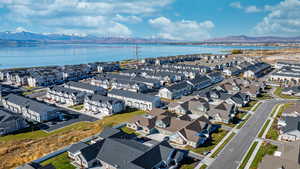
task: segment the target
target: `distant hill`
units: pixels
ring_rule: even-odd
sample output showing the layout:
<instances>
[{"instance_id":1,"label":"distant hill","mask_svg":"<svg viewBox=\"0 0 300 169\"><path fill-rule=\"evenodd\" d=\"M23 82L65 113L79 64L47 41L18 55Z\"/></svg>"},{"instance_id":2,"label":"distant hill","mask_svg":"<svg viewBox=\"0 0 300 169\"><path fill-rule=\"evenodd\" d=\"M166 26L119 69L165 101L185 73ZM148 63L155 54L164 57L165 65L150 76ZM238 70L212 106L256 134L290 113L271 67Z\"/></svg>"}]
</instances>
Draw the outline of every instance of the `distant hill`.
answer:
<instances>
[{"instance_id":1,"label":"distant hill","mask_svg":"<svg viewBox=\"0 0 300 169\"><path fill-rule=\"evenodd\" d=\"M186 42L182 41L177 41L165 39L157 39L135 38L113 37L100 37L91 35L85 36L72 35L62 34L43 34L28 32L13 32L7 31L5 32L0 32L0 44L25 44L58 43L108 43L106 44L113 43L162 43L181 44ZM300 42L300 37L281 37L273 36L257 37L253 37L242 35L238 36L231 36L220 38L216 38L204 40L200 40L192 43L198 44L197 43L201 44L207 42L212 43L260 43L291 42Z\"/></svg>"},{"instance_id":2,"label":"distant hill","mask_svg":"<svg viewBox=\"0 0 300 169\"><path fill-rule=\"evenodd\" d=\"M271 36L253 37L242 35L238 36L231 36L220 38L215 38L211 39L203 40L203 42L222 42L227 43L231 42L242 43L242 42L247 43L266 43L283 42L300 42L300 36L298 37L283 37Z\"/></svg>"},{"instance_id":3,"label":"distant hill","mask_svg":"<svg viewBox=\"0 0 300 169\"><path fill-rule=\"evenodd\" d=\"M172 40L162 39L155 39L135 38L112 37L100 37L88 35L88 36L69 35L63 34L41 34L29 32L11 32L8 31L4 32L0 32L0 43L53 43L150 43L165 42L169 42Z\"/></svg>"}]
</instances>

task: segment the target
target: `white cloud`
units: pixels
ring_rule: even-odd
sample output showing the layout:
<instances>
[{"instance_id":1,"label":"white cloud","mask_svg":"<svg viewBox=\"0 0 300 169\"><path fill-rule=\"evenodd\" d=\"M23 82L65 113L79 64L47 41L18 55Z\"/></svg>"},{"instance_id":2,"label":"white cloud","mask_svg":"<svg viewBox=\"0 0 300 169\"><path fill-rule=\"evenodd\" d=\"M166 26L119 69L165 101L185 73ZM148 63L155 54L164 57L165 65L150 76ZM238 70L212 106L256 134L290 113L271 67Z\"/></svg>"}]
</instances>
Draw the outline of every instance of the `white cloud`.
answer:
<instances>
[{"instance_id":1,"label":"white cloud","mask_svg":"<svg viewBox=\"0 0 300 169\"><path fill-rule=\"evenodd\" d=\"M137 23L141 22L143 17L158 13L162 9L173 2L175 0L161 0L157 1L141 0L103 0L101 1L91 0L19 0L1 0L0 4L9 11L1 17L5 19L1 22L7 24L11 23L15 25L29 25L45 30L51 29L50 31L56 32L60 31L65 32L72 32L81 34L88 33L97 33L98 35L125 36L130 36L132 33L126 25L126 23Z\"/></svg>"},{"instance_id":2,"label":"white cloud","mask_svg":"<svg viewBox=\"0 0 300 169\"><path fill-rule=\"evenodd\" d=\"M262 11L255 6L253 5L251 6L249 6L245 8L245 12L250 13L254 13Z\"/></svg>"},{"instance_id":3,"label":"white cloud","mask_svg":"<svg viewBox=\"0 0 300 169\"><path fill-rule=\"evenodd\" d=\"M134 15L130 16L125 16L118 14L112 19L119 22L135 23L143 22L142 21L143 19L139 17Z\"/></svg>"},{"instance_id":4,"label":"white cloud","mask_svg":"<svg viewBox=\"0 0 300 169\"><path fill-rule=\"evenodd\" d=\"M158 33L156 37L169 39L180 40L197 40L206 39L210 37L210 32L214 27L214 25L212 21L208 21L198 22L189 20L185 20L177 21L174 22L169 19L165 17L157 17L159 18L151 19L149 20L149 24L153 26L154 28L158 29Z\"/></svg>"},{"instance_id":5,"label":"white cloud","mask_svg":"<svg viewBox=\"0 0 300 169\"><path fill-rule=\"evenodd\" d=\"M230 2L230 7L235 8L242 9L243 8L240 2L232 2L231 4Z\"/></svg>"},{"instance_id":6,"label":"white cloud","mask_svg":"<svg viewBox=\"0 0 300 169\"><path fill-rule=\"evenodd\" d=\"M24 28L22 27L17 27L15 30L15 32L26 32L29 31Z\"/></svg>"},{"instance_id":7,"label":"white cloud","mask_svg":"<svg viewBox=\"0 0 300 169\"><path fill-rule=\"evenodd\" d=\"M263 11L256 6L255 5L245 6L242 5L241 2L233 2L229 4L230 7L238 9L242 9L243 10L247 13L255 13Z\"/></svg>"},{"instance_id":8,"label":"white cloud","mask_svg":"<svg viewBox=\"0 0 300 169\"><path fill-rule=\"evenodd\" d=\"M256 34L265 35L272 35L276 34L289 35L299 35L300 31L300 0L285 0L274 6L266 6L265 9L269 11L268 15L263 18L261 22L260 22L255 26L254 31Z\"/></svg>"}]
</instances>

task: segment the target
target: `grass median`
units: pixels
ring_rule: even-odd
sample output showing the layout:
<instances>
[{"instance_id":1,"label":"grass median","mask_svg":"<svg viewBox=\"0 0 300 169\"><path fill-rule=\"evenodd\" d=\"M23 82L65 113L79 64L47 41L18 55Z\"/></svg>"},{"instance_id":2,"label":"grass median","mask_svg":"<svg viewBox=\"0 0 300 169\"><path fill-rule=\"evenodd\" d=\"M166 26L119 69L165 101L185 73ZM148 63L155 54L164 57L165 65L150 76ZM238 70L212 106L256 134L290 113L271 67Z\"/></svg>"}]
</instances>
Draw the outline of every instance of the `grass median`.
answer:
<instances>
[{"instance_id":1,"label":"grass median","mask_svg":"<svg viewBox=\"0 0 300 169\"><path fill-rule=\"evenodd\" d=\"M263 126L261 130L258 135L258 137L262 137L269 124L271 120L269 118Z\"/></svg>"},{"instance_id":2,"label":"grass median","mask_svg":"<svg viewBox=\"0 0 300 169\"><path fill-rule=\"evenodd\" d=\"M258 143L259 142L255 141L250 148L242 162L239 167L239 169L244 169L248 162L250 158L256 147Z\"/></svg>"},{"instance_id":3,"label":"grass median","mask_svg":"<svg viewBox=\"0 0 300 169\"><path fill-rule=\"evenodd\" d=\"M251 116L249 113L246 118L241 121L238 125L237 128L238 129L242 128L244 125L248 120Z\"/></svg>"}]
</instances>

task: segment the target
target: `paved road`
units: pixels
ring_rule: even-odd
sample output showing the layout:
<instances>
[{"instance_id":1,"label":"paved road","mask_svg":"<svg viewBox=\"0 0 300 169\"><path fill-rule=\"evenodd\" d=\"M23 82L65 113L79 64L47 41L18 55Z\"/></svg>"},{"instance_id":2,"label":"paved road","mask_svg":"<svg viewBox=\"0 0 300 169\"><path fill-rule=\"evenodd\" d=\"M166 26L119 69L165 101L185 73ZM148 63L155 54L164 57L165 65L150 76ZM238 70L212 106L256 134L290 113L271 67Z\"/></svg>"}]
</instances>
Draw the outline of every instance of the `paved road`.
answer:
<instances>
[{"instance_id":1,"label":"paved road","mask_svg":"<svg viewBox=\"0 0 300 169\"><path fill-rule=\"evenodd\" d=\"M247 122L234 138L229 142L216 159L209 167L208 169L236 169L238 166L243 157L243 156L247 151L251 144L254 140L259 131L262 127L264 123L267 119L269 114L272 110L273 107L277 104L282 102L283 101L271 100L270 101L266 101L260 105L258 109L256 111Z\"/></svg>"}]
</instances>

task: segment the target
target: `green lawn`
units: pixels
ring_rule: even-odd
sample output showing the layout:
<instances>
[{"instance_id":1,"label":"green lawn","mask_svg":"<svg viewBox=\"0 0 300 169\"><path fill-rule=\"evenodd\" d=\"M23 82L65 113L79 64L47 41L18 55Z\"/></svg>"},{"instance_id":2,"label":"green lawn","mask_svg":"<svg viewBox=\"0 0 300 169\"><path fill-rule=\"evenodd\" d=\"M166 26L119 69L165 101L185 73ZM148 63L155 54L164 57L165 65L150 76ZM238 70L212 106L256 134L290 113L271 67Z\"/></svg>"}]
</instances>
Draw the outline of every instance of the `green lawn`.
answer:
<instances>
[{"instance_id":1,"label":"green lawn","mask_svg":"<svg viewBox=\"0 0 300 169\"><path fill-rule=\"evenodd\" d=\"M271 120L269 119L268 119L263 126L261 130L258 135L258 137L262 137L267 127Z\"/></svg>"},{"instance_id":2,"label":"green lawn","mask_svg":"<svg viewBox=\"0 0 300 169\"><path fill-rule=\"evenodd\" d=\"M84 105L82 104L77 105L69 106L69 108L74 109L79 111L83 109Z\"/></svg>"},{"instance_id":3,"label":"green lawn","mask_svg":"<svg viewBox=\"0 0 300 169\"><path fill-rule=\"evenodd\" d=\"M227 131L223 129L219 129L219 131L215 133L214 132L211 136L211 140L208 140L204 145L200 145L200 147L196 148L194 148L187 146L187 149L196 153L202 154L202 153L210 151L224 138L229 131Z\"/></svg>"},{"instance_id":4,"label":"green lawn","mask_svg":"<svg viewBox=\"0 0 300 169\"><path fill-rule=\"evenodd\" d=\"M243 127L243 126L251 116L249 113L245 119L244 119L238 124L237 129L239 129Z\"/></svg>"},{"instance_id":5,"label":"green lawn","mask_svg":"<svg viewBox=\"0 0 300 169\"><path fill-rule=\"evenodd\" d=\"M294 104L295 103L286 103L288 104L283 104L285 105L281 106L277 115L276 118L280 118L282 115L282 114L285 110L285 109Z\"/></svg>"},{"instance_id":6,"label":"green lawn","mask_svg":"<svg viewBox=\"0 0 300 169\"><path fill-rule=\"evenodd\" d=\"M259 164L262 160L265 155L273 155L276 150L277 150L277 146L271 144L265 143L263 143L259 149L250 167L250 169L257 169Z\"/></svg>"},{"instance_id":7,"label":"green lawn","mask_svg":"<svg viewBox=\"0 0 300 169\"><path fill-rule=\"evenodd\" d=\"M225 146L235 135L235 133L231 133L229 136L222 144L211 156L213 158L215 158L218 154Z\"/></svg>"},{"instance_id":8,"label":"green lawn","mask_svg":"<svg viewBox=\"0 0 300 169\"><path fill-rule=\"evenodd\" d=\"M105 117L104 119L91 123L93 122L79 122L65 127L54 131L49 133L46 132L42 130L29 131L21 133L16 134L12 134L1 137L0 136L0 141L16 141L26 139L39 139L53 135L60 133L63 133L69 131L83 130L92 126L93 123L100 123L98 124L104 127L107 126L113 126L129 120L133 117L137 115L141 115L146 113L145 112L141 110L137 110L135 111L131 109L132 110L128 110L125 112L120 114L116 114L111 116Z\"/></svg>"},{"instance_id":9,"label":"green lawn","mask_svg":"<svg viewBox=\"0 0 300 169\"><path fill-rule=\"evenodd\" d=\"M240 108L238 108L242 111L250 111L253 106L259 101L255 100L251 100L247 105L247 106Z\"/></svg>"},{"instance_id":10,"label":"green lawn","mask_svg":"<svg viewBox=\"0 0 300 169\"><path fill-rule=\"evenodd\" d=\"M204 164L199 168L202 169L206 169L208 166L205 164Z\"/></svg>"},{"instance_id":11,"label":"green lawn","mask_svg":"<svg viewBox=\"0 0 300 169\"><path fill-rule=\"evenodd\" d=\"M277 104L272 110L271 114L269 115L272 117L273 117L276 111L280 105L281 104Z\"/></svg>"},{"instance_id":12,"label":"green lawn","mask_svg":"<svg viewBox=\"0 0 300 169\"><path fill-rule=\"evenodd\" d=\"M256 98L259 100L263 100L272 99L272 96L267 93L262 93Z\"/></svg>"},{"instance_id":13,"label":"green lawn","mask_svg":"<svg viewBox=\"0 0 300 169\"><path fill-rule=\"evenodd\" d=\"M257 141L255 142L254 142L247 153L240 166L239 165L239 169L244 169L250 158L258 143Z\"/></svg>"},{"instance_id":14,"label":"green lawn","mask_svg":"<svg viewBox=\"0 0 300 169\"><path fill-rule=\"evenodd\" d=\"M286 99L300 99L300 97L287 95L282 94L282 88L281 87L277 87L275 91L274 92L275 95L281 98Z\"/></svg>"},{"instance_id":15,"label":"green lawn","mask_svg":"<svg viewBox=\"0 0 300 169\"><path fill-rule=\"evenodd\" d=\"M41 163L42 167L43 166L50 164L54 165L57 169L73 169L77 168L73 166L70 162L71 162L69 158L68 157L67 152L64 153L57 156L47 160Z\"/></svg>"},{"instance_id":16,"label":"green lawn","mask_svg":"<svg viewBox=\"0 0 300 169\"><path fill-rule=\"evenodd\" d=\"M125 126L126 127L122 127L121 130L126 133L129 134L140 135L140 134L136 132L136 131Z\"/></svg>"}]
</instances>

